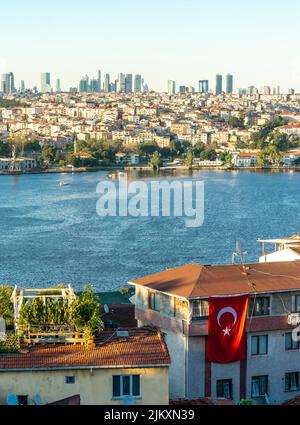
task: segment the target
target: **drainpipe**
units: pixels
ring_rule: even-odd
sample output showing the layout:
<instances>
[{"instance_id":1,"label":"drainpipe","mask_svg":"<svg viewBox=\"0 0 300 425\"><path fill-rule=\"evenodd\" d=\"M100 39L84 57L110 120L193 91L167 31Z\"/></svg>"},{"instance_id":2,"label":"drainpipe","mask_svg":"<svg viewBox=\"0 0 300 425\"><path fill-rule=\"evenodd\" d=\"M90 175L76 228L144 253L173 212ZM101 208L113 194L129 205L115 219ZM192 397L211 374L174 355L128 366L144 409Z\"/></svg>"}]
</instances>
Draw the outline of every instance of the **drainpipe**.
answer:
<instances>
[{"instance_id":1,"label":"drainpipe","mask_svg":"<svg viewBox=\"0 0 300 425\"><path fill-rule=\"evenodd\" d=\"M190 303L188 300L187 317L186 321L187 325L186 337L185 352L185 399L188 399L189 391L189 336L190 332L191 314L191 308Z\"/></svg>"}]
</instances>

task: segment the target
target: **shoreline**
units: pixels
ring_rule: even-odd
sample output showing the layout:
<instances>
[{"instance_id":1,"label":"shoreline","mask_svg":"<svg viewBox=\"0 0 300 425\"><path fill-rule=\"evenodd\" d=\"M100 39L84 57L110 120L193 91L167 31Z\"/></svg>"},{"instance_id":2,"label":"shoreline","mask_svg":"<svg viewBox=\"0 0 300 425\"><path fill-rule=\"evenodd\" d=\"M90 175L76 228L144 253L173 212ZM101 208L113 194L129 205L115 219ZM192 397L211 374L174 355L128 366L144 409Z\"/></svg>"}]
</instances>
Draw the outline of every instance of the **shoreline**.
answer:
<instances>
[{"instance_id":1,"label":"shoreline","mask_svg":"<svg viewBox=\"0 0 300 425\"><path fill-rule=\"evenodd\" d=\"M130 172L134 171L147 172L153 172L152 168L148 166L118 166L110 165L112 166L96 167L83 167L74 169L66 168L60 168L41 170L29 170L22 172L18 171L10 172L6 172L0 171L0 176L17 176L30 175L53 174L73 174L90 173L102 171L121 171L119 170ZM185 166L169 166L167 167L161 167L158 173L171 172L178 172L182 171L186 172L203 171L241 171L264 172L300 172L300 166L263 167L229 167L225 166L215 167L211 167L207 166L203 167L196 166L191 169Z\"/></svg>"}]
</instances>

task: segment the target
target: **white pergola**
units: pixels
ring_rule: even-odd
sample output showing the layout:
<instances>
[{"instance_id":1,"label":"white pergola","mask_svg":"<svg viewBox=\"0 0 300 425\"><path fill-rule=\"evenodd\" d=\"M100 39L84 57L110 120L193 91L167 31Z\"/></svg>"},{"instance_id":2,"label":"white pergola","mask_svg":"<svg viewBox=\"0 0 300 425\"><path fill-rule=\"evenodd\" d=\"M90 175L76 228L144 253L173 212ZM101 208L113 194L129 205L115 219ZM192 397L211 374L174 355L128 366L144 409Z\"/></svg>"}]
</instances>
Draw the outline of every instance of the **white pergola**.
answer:
<instances>
[{"instance_id":1,"label":"white pergola","mask_svg":"<svg viewBox=\"0 0 300 425\"><path fill-rule=\"evenodd\" d=\"M12 294L11 301L13 304L14 312L14 316L15 330L17 331L18 327L18 323L20 312L24 299L31 299L42 298L45 304L47 298L54 299L59 299L68 300L69 304L70 303L77 299L73 289L70 284L67 288L56 288L36 289L38 288L30 289L31 288L23 289L19 289L16 285Z\"/></svg>"}]
</instances>

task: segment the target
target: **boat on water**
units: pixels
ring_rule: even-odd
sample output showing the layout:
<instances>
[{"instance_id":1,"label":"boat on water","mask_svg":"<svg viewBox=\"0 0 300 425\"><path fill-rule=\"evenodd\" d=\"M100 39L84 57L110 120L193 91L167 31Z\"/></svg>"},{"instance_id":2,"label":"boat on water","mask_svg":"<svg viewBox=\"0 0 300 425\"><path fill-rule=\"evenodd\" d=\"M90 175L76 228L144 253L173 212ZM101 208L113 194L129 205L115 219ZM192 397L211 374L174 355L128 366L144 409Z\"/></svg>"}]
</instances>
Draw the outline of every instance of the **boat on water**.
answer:
<instances>
[{"instance_id":1,"label":"boat on water","mask_svg":"<svg viewBox=\"0 0 300 425\"><path fill-rule=\"evenodd\" d=\"M123 172L111 172L113 173L109 173L108 176L110 179L117 180L122 179L127 177L127 174Z\"/></svg>"},{"instance_id":2,"label":"boat on water","mask_svg":"<svg viewBox=\"0 0 300 425\"><path fill-rule=\"evenodd\" d=\"M64 181L60 181L59 183L59 187L67 186L70 184Z\"/></svg>"}]
</instances>

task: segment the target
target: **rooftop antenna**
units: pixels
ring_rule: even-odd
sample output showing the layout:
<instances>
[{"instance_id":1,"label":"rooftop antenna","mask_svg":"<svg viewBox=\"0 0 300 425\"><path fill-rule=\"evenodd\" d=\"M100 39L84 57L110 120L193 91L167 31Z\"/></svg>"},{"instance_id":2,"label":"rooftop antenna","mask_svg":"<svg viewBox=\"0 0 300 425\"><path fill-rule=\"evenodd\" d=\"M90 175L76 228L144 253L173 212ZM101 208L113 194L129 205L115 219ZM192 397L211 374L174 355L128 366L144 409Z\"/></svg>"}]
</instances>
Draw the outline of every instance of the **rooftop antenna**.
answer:
<instances>
[{"instance_id":1,"label":"rooftop antenna","mask_svg":"<svg viewBox=\"0 0 300 425\"><path fill-rule=\"evenodd\" d=\"M236 250L233 252L232 257L232 264L235 264L235 259L238 258L241 260L241 261L243 265L245 263L245 259L248 254L248 252L247 251L243 251L241 245L241 243L238 239L236 242Z\"/></svg>"}]
</instances>

